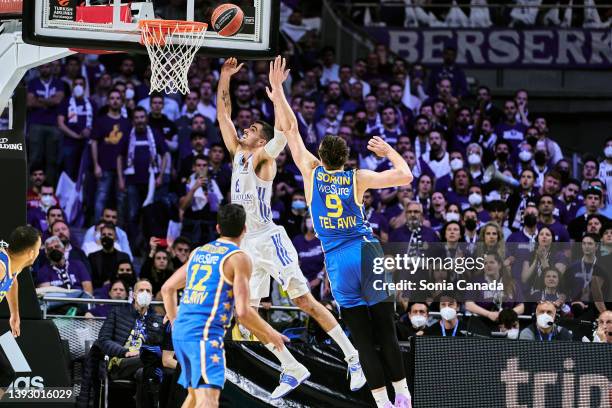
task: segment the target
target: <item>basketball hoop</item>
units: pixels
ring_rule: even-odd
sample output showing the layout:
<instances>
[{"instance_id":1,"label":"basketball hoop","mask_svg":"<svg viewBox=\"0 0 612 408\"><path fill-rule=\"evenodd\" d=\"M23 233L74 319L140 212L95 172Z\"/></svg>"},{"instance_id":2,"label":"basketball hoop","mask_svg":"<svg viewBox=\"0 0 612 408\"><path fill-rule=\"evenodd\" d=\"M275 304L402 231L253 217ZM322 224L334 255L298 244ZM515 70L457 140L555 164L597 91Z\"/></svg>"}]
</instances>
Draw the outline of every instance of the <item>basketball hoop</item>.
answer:
<instances>
[{"instance_id":1,"label":"basketball hoop","mask_svg":"<svg viewBox=\"0 0 612 408\"><path fill-rule=\"evenodd\" d=\"M202 46L208 24L192 21L164 20L140 20L137 25L141 31L141 43L146 46L151 62L151 71L150 90L169 93L178 93L187 94L189 90L188 83L188 71L198 49Z\"/></svg>"}]
</instances>

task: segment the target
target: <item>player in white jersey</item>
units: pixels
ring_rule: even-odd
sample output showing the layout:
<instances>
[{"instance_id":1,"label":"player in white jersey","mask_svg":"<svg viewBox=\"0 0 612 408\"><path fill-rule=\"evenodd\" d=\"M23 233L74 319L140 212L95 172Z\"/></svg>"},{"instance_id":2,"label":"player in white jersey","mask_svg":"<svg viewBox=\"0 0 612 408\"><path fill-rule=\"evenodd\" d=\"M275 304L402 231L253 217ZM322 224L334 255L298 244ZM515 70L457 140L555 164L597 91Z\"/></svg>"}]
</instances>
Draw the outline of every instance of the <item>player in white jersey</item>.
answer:
<instances>
[{"instance_id":1,"label":"player in white jersey","mask_svg":"<svg viewBox=\"0 0 612 408\"><path fill-rule=\"evenodd\" d=\"M224 142L233 160L233 167L231 191L232 203L240 204L245 208L247 215L246 219L247 231L240 247L252 257L253 271L250 282L251 306L258 307L261 298L269 295L269 277L271 276L281 285L296 306L316 320L319 324L341 348L348 364L351 377L351 390L356 391L365 385L366 381L359 362L358 352L353 346L332 314L311 295L307 281L299 267L297 252L283 227L273 224L270 205L273 181L277 171L275 159L288 143L286 137L264 121L256 121L239 136L231 119L230 78L241 69L242 64L238 65L235 58L228 58L222 68L217 91L217 117ZM281 363L283 371L280 384L272 394L272 398L280 398L295 388L309 376L308 370L289 353L278 353L273 351Z\"/></svg>"}]
</instances>

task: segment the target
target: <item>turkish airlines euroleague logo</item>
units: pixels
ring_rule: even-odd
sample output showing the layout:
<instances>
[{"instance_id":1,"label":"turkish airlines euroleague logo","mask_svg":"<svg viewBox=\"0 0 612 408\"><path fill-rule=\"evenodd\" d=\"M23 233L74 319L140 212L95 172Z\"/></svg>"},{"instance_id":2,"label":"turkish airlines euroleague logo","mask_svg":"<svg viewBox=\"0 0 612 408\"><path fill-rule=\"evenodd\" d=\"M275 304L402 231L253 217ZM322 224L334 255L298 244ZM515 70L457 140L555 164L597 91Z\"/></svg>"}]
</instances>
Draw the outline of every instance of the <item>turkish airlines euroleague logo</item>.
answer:
<instances>
[{"instance_id":1,"label":"turkish airlines euroleague logo","mask_svg":"<svg viewBox=\"0 0 612 408\"><path fill-rule=\"evenodd\" d=\"M77 5L81 1L73 0L51 0L51 6L50 8L51 14L50 18L57 20L70 20L74 21L76 16L75 14Z\"/></svg>"}]
</instances>

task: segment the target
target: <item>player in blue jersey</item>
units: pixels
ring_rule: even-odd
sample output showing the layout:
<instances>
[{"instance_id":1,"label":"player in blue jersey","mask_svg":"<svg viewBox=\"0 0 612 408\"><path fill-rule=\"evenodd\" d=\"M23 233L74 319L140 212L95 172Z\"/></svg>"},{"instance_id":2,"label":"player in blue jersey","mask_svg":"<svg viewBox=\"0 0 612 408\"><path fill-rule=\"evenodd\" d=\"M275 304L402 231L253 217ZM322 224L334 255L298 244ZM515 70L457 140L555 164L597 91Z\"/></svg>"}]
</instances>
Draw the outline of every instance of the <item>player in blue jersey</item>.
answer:
<instances>
[{"instance_id":1,"label":"player in blue jersey","mask_svg":"<svg viewBox=\"0 0 612 408\"><path fill-rule=\"evenodd\" d=\"M411 406L411 398L406 383L402 357L395 331L394 303L386 301L389 297L387 293L375 291L371 284L372 272L361 269L362 257L382 256L382 249L376 240L365 218L362 205L364 192L369 189L387 188L410 184L413 179L409 166L397 152L377 135L368 142L368 149L381 157L386 157L394 167L390 170L378 172L367 170L344 170L349 151L346 142L338 136L325 136L319 147L320 160L307 150L298 130L298 122L283 92L283 83L287 76L284 59L278 57L270 65L270 88L267 92L274 105L277 129L286 135L292 156L302 175L315 231L321 242L325 255L325 263L333 295L340 307L343 320L347 323L358 351L368 384L378 407L394 407L387 395L384 366L388 369L387 376L392 382L395 392L395 407L407 408ZM379 357L374 344L379 343L383 362Z\"/></svg>"},{"instance_id":2,"label":"player in blue jersey","mask_svg":"<svg viewBox=\"0 0 612 408\"><path fill-rule=\"evenodd\" d=\"M18 304L18 288L17 275L25 268L32 266L39 254L41 243L40 232L27 224L27 226L18 227L10 234L7 242L0 241L0 304L6 296L10 312L10 325L12 333L16 338L20 333L20 320Z\"/></svg>"},{"instance_id":3,"label":"player in blue jersey","mask_svg":"<svg viewBox=\"0 0 612 408\"><path fill-rule=\"evenodd\" d=\"M20 335L20 320L18 300L18 285L17 276L24 269L31 266L39 254L41 243L40 233L35 228L29 226L21 226L12 231L7 241L0 241L0 304L6 296L10 313L9 323L12 334L15 338ZM0 350L0 387L8 386L13 380L14 372L11 365ZM0 389L0 399L3 393L1 388Z\"/></svg>"},{"instance_id":4,"label":"player in blue jersey","mask_svg":"<svg viewBox=\"0 0 612 408\"><path fill-rule=\"evenodd\" d=\"M283 353L289 353L283 342L290 341L267 324L249 304L249 281L252 268L250 257L238 247L246 231L245 225L246 213L241 205L229 204L219 208L217 230L221 237L196 249L191 253L189 260L168 279L161 289L167 316L171 323L174 351L181 368L179 383L188 390L188 396L181 407L216 408L225 380L225 359L223 339L235 309L237 319L263 342L268 349ZM177 290L184 289L177 315Z\"/></svg>"}]
</instances>

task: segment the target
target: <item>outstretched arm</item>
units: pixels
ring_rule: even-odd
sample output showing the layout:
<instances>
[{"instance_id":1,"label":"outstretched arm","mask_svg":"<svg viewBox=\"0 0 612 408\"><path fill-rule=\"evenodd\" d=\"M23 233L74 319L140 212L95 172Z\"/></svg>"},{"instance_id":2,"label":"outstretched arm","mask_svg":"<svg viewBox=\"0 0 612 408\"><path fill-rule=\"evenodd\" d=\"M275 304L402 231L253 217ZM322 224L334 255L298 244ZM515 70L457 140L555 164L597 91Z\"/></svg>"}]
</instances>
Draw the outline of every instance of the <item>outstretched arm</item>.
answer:
<instances>
[{"instance_id":1,"label":"outstretched arm","mask_svg":"<svg viewBox=\"0 0 612 408\"><path fill-rule=\"evenodd\" d=\"M19 297L18 280L18 276L15 276L14 281L6 296L9 308L10 314L9 324L14 337L18 337L20 334L20 319L18 299Z\"/></svg>"},{"instance_id":2,"label":"outstretched arm","mask_svg":"<svg viewBox=\"0 0 612 408\"><path fill-rule=\"evenodd\" d=\"M233 157L238 147L238 136L231 118L231 112L230 83L231 76L240 70L243 64L238 65L236 58L228 58L225 62L222 68L217 88L217 117L223 140L229 152Z\"/></svg>"},{"instance_id":3,"label":"outstretched arm","mask_svg":"<svg viewBox=\"0 0 612 408\"><path fill-rule=\"evenodd\" d=\"M368 143L368 149L381 157L385 157L391 161L393 168L382 172L377 172L369 170L358 170L357 175L358 197L361 198L367 189L376 189L401 186L409 184L413 181L413 176L407 163L391 146L378 136L374 136Z\"/></svg>"},{"instance_id":4,"label":"outstretched arm","mask_svg":"<svg viewBox=\"0 0 612 408\"><path fill-rule=\"evenodd\" d=\"M270 72L269 77L271 88L267 89L268 96L273 103L274 107L276 121L275 127L285 135L293 158L298 168L306 180L310 180L310 175L314 168L319 164L319 160L307 150L299 133L297 119L287 100L283 90L283 83L288 77L289 71L285 70L286 64L285 59L278 56L274 61L270 63Z\"/></svg>"},{"instance_id":5,"label":"outstretched arm","mask_svg":"<svg viewBox=\"0 0 612 408\"><path fill-rule=\"evenodd\" d=\"M162 298L167 317L170 321L172 325L177 316L178 310L177 303L178 305L178 296L177 291L185 287L187 274L187 269L194 252L193 250L187 262L177 270L165 282L161 289Z\"/></svg>"}]
</instances>

